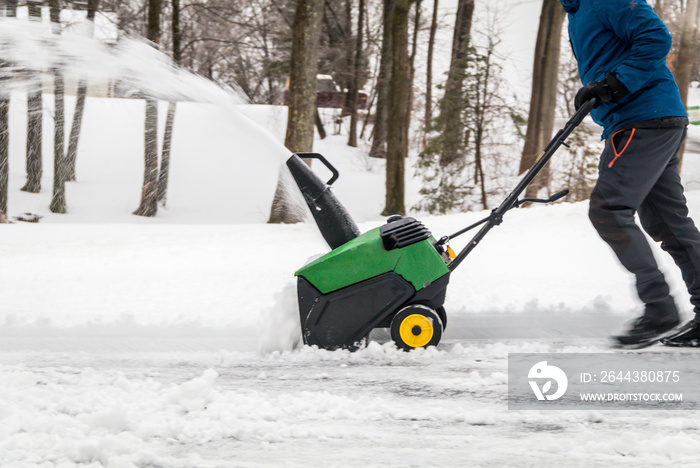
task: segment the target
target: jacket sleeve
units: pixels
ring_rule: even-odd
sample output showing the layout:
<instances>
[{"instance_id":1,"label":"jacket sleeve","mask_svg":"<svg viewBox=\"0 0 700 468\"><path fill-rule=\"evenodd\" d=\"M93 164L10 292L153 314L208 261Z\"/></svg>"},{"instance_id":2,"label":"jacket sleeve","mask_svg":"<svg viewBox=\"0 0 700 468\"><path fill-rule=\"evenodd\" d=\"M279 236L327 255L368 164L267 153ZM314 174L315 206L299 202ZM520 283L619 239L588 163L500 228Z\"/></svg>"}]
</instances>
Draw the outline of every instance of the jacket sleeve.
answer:
<instances>
[{"instance_id":1,"label":"jacket sleeve","mask_svg":"<svg viewBox=\"0 0 700 468\"><path fill-rule=\"evenodd\" d=\"M672 38L667 28L645 0L594 0L595 9L602 23L629 47L630 53L615 70L610 70L625 86L632 94L643 87L661 67L665 66L665 60L672 44Z\"/></svg>"}]
</instances>

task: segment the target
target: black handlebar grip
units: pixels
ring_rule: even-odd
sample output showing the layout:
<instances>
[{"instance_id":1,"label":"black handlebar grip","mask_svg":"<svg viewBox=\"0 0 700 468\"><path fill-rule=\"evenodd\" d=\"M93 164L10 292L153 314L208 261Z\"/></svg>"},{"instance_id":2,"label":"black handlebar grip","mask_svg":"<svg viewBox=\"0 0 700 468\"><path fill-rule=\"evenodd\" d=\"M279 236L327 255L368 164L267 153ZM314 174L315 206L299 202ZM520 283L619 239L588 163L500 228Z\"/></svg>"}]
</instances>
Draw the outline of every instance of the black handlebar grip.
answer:
<instances>
[{"instance_id":1,"label":"black handlebar grip","mask_svg":"<svg viewBox=\"0 0 700 468\"><path fill-rule=\"evenodd\" d=\"M570 193L570 189L564 189L556 193L549 198L549 202L553 202L558 200L566 196Z\"/></svg>"}]
</instances>

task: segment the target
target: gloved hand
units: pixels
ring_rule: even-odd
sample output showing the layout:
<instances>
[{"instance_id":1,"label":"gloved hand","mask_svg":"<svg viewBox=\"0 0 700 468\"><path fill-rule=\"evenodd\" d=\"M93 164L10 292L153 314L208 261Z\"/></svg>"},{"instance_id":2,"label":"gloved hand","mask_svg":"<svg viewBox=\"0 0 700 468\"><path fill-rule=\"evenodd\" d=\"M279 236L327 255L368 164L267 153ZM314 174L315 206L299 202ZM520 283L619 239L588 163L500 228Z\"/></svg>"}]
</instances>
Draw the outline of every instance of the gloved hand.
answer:
<instances>
[{"instance_id":1,"label":"gloved hand","mask_svg":"<svg viewBox=\"0 0 700 468\"><path fill-rule=\"evenodd\" d=\"M618 100L629 94L628 90L613 74L609 73L603 81L592 81L578 91L575 97L574 105L577 111L584 103L595 97L596 101L594 108L597 108L600 104Z\"/></svg>"}]
</instances>

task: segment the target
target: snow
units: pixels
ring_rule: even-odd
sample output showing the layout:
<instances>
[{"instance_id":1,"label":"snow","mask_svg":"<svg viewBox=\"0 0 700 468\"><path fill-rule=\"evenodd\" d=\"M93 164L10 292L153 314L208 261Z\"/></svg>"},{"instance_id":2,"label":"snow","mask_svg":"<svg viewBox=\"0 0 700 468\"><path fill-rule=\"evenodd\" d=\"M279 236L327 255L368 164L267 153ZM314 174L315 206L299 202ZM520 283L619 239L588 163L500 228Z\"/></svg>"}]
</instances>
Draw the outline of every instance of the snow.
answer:
<instances>
[{"instance_id":1,"label":"snow","mask_svg":"<svg viewBox=\"0 0 700 468\"><path fill-rule=\"evenodd\" d=\"M405 353L397 350L383 331L374 332L368 346L355 353L300 347L294 271L328 249L314 224L265 225L280 165L288 155L282 144L287 109L273 106L252 106L193 77L182 75L162 85L166 95L190 88L190 102L178 102L168 203L153 220L130 215L138 204L143 173L143 102L139 100L88 98L78 162L78 182L68 184L68 215L50 214L52 99L45 98L44 189L40 194L23 193L26 104L20 88L13 93L11 111L10 216L30 211L43 216L39 223L3 225L0 246L0 467L265 467L518 466L696 466L700 426L692 414L669 411L508 411L507 406L507 358L509 353L608 352L607 337L640 312L631 281L589 224L586 203L568 203L513 210L452 275L446 305L449 321L441 347ZM382 223L384 163L364 156L366 148L348 149L345 135L333 135L332 115L324 114L330 136L314 146L342 172L333 189L364 232ZM162 79L171 71L138 43L126 41L128 71L139 85L149 85L149 73ZM700 127L693 127L683 170L691 214L700 213ZM437 237L457 231L489 214L475 212L445 216L416 215ZM690 314L687 294L673 261L655 245L655 252L683 312ZM407 206L417 202L418 183L407 161ZM694 355L694 351L655 347L640 352ZM519 2L513 11L540 10L533 2ZM106 65L108 57L96 46L87 50ZM517 28L532 30L534 23L521 22ZM25 40L37 33L15 30ZM453 242L457 248L469 240L467 235Z\"/></svg>"},{"instance_id":2,"label":"snow","mask_svg":"<svg viewBox=\"0 0 700 468\"><path fill-rule=\"evenodd\" d=\"M505 400L507 378L504 353L531 351L589 352L592 348L528 343L474 343L401 353L392 346L375 343L357 353L321 351L309 348L292 353L257 354L249 352L197 352L85 354L67 353L2 353L2 367L0 445L4 466L166 466L170 467L345 466L359 464L370 466L536 466L547 462L568 466L658 466L672 463L676 466L692 466L699 444L694 418L671 412L654 424L647 412L560 411L556 412L507 411ZM21 356L23 363L8 362Z\"/></svg>"},{"instance_id":3,"label":"snow","mask_svg":"<svg viewBox=\"0 0 700 468\"><path fill-rule=\"evenodd\" d=\"M14 224L3 227L3 305L0 315L0 453L4 466L182 467L339 466L362 464L368 466L534 466L549 462L567 466L624 466L693 465L699 441L697 423L687 414L671 412L519 412L506 410L508 352L607 352L606 337L637 313L631 283L589 225L586 202L514 210L452 276L446 306L450 320L441 348L402 353L379 332L367 348L355 353L304 348L293 350L299 339L293 271L327 248L313 224L271 226L260 222L202 224L175 201L153 221L129 216L127 204L100 217L93 213L106 210L101 199L69 192L69 205L77 212L61 217L47 213L39 224ZM368 172L354 150L343 150L343 135L322 143L336 151L324 153L342 170L336 191L351 213L366 213L359 226L364 232L382 221L364 205L376 206L358 186L381 178L382 164L376 161ZM484 216L485 212L420 218L437 235L448 234ZM656 250L687 313L687 300L673 264ZM79 186L87 185L100 164L82 165ZM201 207L222 212L230 199L211 199ZM700 191L688 191L692 212L700 207ZM196 105L182 107L185 120L188 109L203 118ZM138 193L138 174L134 171L132 189ZM19 208L19 191L13 191L12 203Z\"/></svg>"},{"instance_id":4,"label":"snow","mask_svg":"<svg viewBox=\"0 0 700 468\"><path fill-rule=\"evenodd\" d=\"M156 222L165 223L209 223L266 222L277 181L277 168L288 153L269 133L252 122L234 107L224 108L208 104L184 102L177 106L167 208L162 210ZM82 134L90 136L80 141L79 153L87 155L77 163L77 176L79 183L66 185L70 216L53 215L46 208L50 202L53 179L51 158L45 157L42 186L46 189L38 195L18 191L24 183L24 148L26 144L26 100L22 93L14 93L11 105L10 207L12 212L34 212L44 215L42 222L92 223L139 222L138 218L131 215L138 205L143 174L143 142L144 104L143 100L95 98L87 99ZM44 147L51 148L53 121L47 116L44 122ZM68 110L67 121L71 122L75 99L69 96L66 100ZM47 113L53 112L53 100L51 96L43 101ZM162 101L160 108L161 128L164 124L167 103ZM240 133L231 133L230 128L238 128ZM220 200L213 205L210 200ZM250 203L239 203L247 199Z\"/></svg>"}]
</instances>

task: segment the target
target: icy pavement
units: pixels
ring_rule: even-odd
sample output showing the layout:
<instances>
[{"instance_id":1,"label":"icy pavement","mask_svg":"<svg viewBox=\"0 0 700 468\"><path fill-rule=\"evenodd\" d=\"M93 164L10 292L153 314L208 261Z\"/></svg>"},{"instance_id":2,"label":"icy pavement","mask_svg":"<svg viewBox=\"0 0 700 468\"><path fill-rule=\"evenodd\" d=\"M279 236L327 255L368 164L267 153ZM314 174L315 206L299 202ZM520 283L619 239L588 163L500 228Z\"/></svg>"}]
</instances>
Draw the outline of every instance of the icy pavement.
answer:
<instances>
[{"instance_id":1,"label":"icy pavement","mask_svg":"<svg viewBox=\"0 0 700 468\"><path fill-rule=\"evenodd\" d=\"M514 411L507 410L507 353L512 352L609 352L602 340L448 339L437 349L400 352L390 343L371 342L367 348L355 353L310 349L262 354L247 351L207 350L218 344L196 339L156 340L148 351L135 338L120 345L117 339L47 341L45 350L30 350L40 338L16 338L17 351L0 351L0 465L4 467L203 467L494 466L662 466L696 466L700 440L700 423L695 414L673 411ZM648 353L678 352L654 346Z\"/></svg>"},{"instance_id":2,"label":"icy pavement","mask_svg":"<svg viewBox=\"0 0 700 468\"><path fill-rule=\"evenodd\" d=\"M451 277L447 301L448 325L441 348L404 353L378 341L355 354L305 349L272 353L256 352L266 330L284 350L298 332L293 274L310 256L326 249L313 226L224 225L220 226L149 225L12 225L3 230L0 323L0 467L174 467L315 467L636 466L696 466L700 445L700 423L695 412L641 411L509 411L506 406L508 352L607 352L605 339L636 313L629 282L587 223L583 203L513 213L513 222L505 225ZM452 232L481 214L429 218L435 232ZM679 352L656 347L646 352ZM698 191L690 196L700 205ZM678 293L678 278L670 271Z\"/></svg>"}]
</instances>

